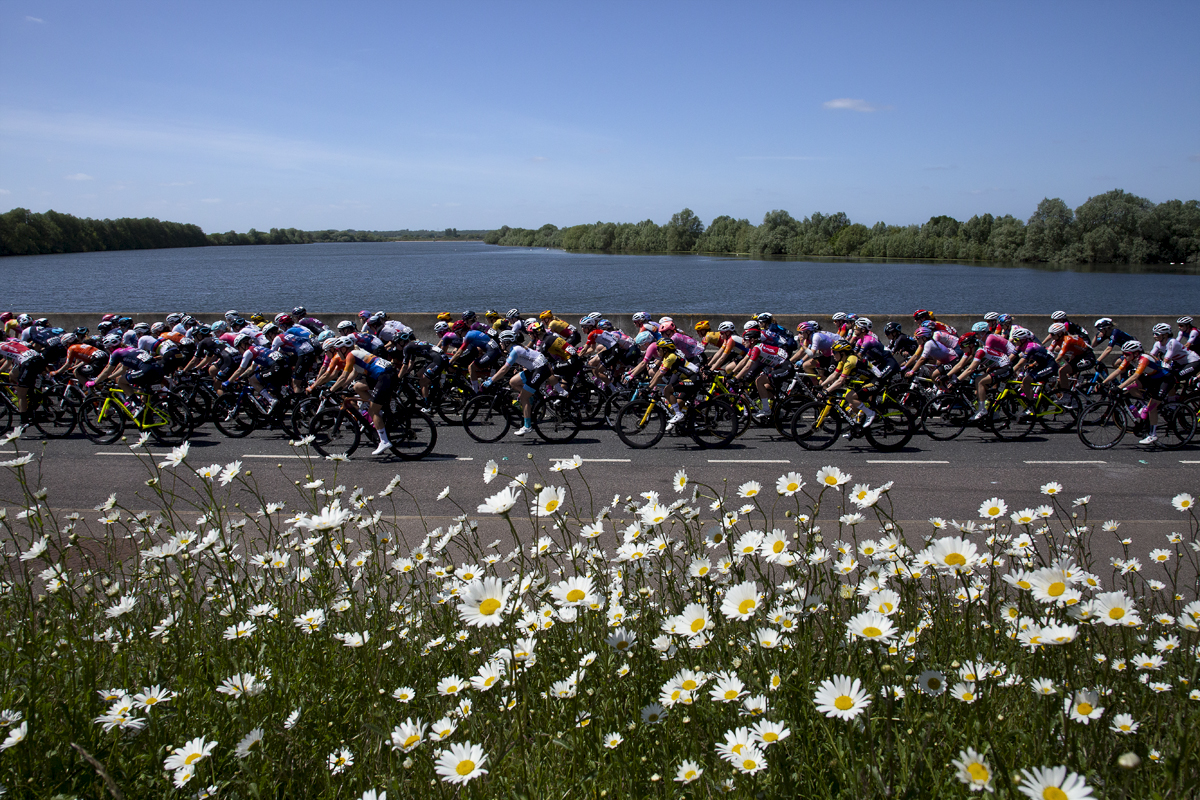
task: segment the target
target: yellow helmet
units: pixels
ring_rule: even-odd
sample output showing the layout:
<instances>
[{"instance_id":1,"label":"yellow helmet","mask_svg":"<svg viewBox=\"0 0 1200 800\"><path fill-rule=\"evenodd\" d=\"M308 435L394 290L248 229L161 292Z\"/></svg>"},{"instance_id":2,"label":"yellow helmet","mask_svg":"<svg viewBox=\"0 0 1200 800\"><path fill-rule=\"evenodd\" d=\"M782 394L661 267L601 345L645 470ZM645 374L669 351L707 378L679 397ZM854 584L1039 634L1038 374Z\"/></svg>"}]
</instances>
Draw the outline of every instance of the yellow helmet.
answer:
<instances>
[{"instance_id":1,"label":"yellow helmet","mask_svg":"<svg viewBox=\"0 0 1200 800\"><path fill-rule=\"evenodd\" d=\"M250 321L256 325L260 325L266 322L266 319L264 315L260 313L255 313L250 316Z\"/></svg>"},{"instance_id":2,"label":"yellow helmet","mask_svg":"<svg viewBox=\"0 0 1200 800\"><path fill-rule=\"evenodd\" d=\"M539 319L546 322L554 318L553 312L549 310L545 310L539 314Z\"/></svg>"},{"instance_id":3,"label":"yellow helmet","mask_svg":"<svg viewBox=\"0 0 1200 800\"><path fill-rule=\"evenodd\" d=\"M442 312L437 315L437 320L440 321L450 322L453 318L449 312Z\"/></svg>"},{"instance_id":4,"label":"yellow helmet","mask_svg":"<svg viewBox=\"0 0 1200 800\"><path fill-rule=\"evenodd\" d=\"M675 344L670 338L664 338L657 341L658 354L663 355L675 353L677 349Z\"/></svg>"},{"instance_id":5,"label":"yellow helmet","mask_svg":"<svg viewBox=\"0 0 1200 800\"><path fill-rule=\"evenodd\" d=\"M849 342L843 339L840 339L832 345L832 353L839 354L848 353L853 351L853 345Z\"/></svg>"},{"instance_id":6,"label":"yellow helmet","mask_svg":"<svg viewBox=\"0 0 1200 800\"><path fill-rule=\"evenodd\" d=\"M709 320L701 320L695 324L694 328L697 332L702 333L707 333L711 328Z\"/></svg>"}]
</instances>

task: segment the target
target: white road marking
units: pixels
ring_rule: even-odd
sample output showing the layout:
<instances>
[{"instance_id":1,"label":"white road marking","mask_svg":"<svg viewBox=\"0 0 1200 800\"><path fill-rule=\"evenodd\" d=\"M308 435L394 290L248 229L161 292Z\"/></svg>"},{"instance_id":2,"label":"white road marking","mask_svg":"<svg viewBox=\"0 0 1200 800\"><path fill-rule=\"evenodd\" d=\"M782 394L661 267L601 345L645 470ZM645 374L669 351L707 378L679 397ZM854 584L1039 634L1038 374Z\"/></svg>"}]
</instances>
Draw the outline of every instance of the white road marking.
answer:
<instances>
[{"instance_id":1,"label":"white road marking","mask_svg":"<svg viewBox=\"0 0 1200 800\"><path fill-rule=\"evenodd\" d=\"M1104 464L1108 463L1104 460L1026 460L1022 463L1029 464L1046 464L1069 465Z\"/></svg>"},{"instance_id":2,"label":"white road marking","mask_svg":"<svg viewBox=\"0 0 1200 800\"><path fill-rule=\"evenodd\" d=\"M1200 460L1180 460L1179 464L1180 463L1185 464L1200 464Z\"/></svg>"},{"instance_id":3,"label":"white road marking","mask_svg":"<svg viewBox=\"0 0 1200 800\"><path fill-rule=\"evenodd\" d=\"M118 451L97 451L95 455L112 456L136 456L140 454L134 452Z\"/></svg>"},{"instance_id":4,"label":"white road marking","mask_svg":"<svg viewBox=\"0 0 1200 800\"><path fill-rule=\"evenodd\" d=\"M306 457L304 456L292 454L288 455L254 454L244 454L241 458L285 459L302 459ZM311 456L316 460L324 460L321 456L317 455Z\"/></svg>"},{"instance_id":5,"label":"white road marking","mask_svg":"<svg viewBox=\"0 0 1200 800\"><path fill-rule=\"evenodd\" d=\"M475 459L472 457L456 457L456 459L454 460L461 461L472 461Z\"/></svg>"},{"instance_id":6,"label":"white road marking","mask_svg":"<svg viewBox=\"0 0 1200 800\"><path fill-rule=\"evenodd\" d=\"M949 464L949 460L883 460L879 459L875 460L869 459L865 463L872 464Z\"/></svg>"},{"instance_id":7,"label":"white road marking","mask_svg":"<svg viewBox=\"0 0 1200 800\"><path fill-rule=\"evenodd\" d=\"M790 460L786 459L708 459L708 463L774 463L791 464Z\"/></svg>"},{"instance_id":8,"label":"white road marking","mask_svg":"<svg viewBox=\"0 0 1200 800\"><path fill-rule=\"evenodd\" d=\"M626 458L581 458L580 460L585 463L630 463L632 459ZM556 458L552 458L547 459L551 462L568 461L571 459Z\"/></svg>"}]
</instances>

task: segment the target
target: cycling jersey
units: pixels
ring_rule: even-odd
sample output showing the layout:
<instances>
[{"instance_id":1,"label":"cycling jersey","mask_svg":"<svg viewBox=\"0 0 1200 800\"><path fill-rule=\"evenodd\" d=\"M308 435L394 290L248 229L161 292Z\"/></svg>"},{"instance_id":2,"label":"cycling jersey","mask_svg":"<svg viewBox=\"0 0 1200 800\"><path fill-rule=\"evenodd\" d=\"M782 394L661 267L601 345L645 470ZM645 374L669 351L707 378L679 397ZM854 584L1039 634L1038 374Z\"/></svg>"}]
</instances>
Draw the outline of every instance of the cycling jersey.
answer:
<instances>
[{"instance_id":1,"label":"cycling jersey","mask_svg":"<svg viewBox=\"0 0 1200 800\"><path fill-rule=\"evenodd\" d=\"M821 356L828 356L832 355L832 348L834 344L840 337L828 331L818 331L812 334L810 342L811 349Z\"/></svg>"},{"instance_id":2,"label":"cycling jersey","mask_svg":"<svg viewBox=\"0 0 1200 800\"><path fill-rule=\"evenodd\" d=\"M769 344L761 343L749 349L749 357L752 363L761 364L766 367L776 367L787 363L787 353L784 348Z\"/></svg>"},{"instance_id":3,"label":"cycling jersey","mask_svg":"<svg viewBox=\"0 0 1200 800\"><path fill-rule=\"evenodd\" d=\"M889 344L888 349L894 354L908 356L918 351L921 347L916 340L906 335L900 335Z\"/></svg>"},{"instance_id":4,"label":"cycling jersey","mask_svg":"<svg viewBox=\"0 0 1200 800\"><path fill-rule=\"evenodd\" d=\"M140 335L137 331L130 329L122 333L122 345L125 347L137 347Z\"/></svg>"},{"instance_id":5,"label":"cycling jersey","mask_svg":"<svg viewBox=\"0 0 1200 800\"><path fill-rule=\"evenodd\" d=\"M956 361L959 357L955 351L931 339L925 342L925 344L921 351L921 357L927 361L940 365L950 364Z\"/></svg>"},{"instance_id":6,"label":"cycling jersey","mask_svg":"<svg viewBox=\"0 0 1200 800\"><path fill-rule=\"evenodd\" d=\"M765 343L782 348L790 352L795 350L796 346L796 341L794 335L785 328L777 323L773 323L762 330L762 338Z\"/></svg>"},{"instance_id":7,"label":"cycling jersey","mask_svg":"<svg viewBox=\"0 0 1200 800\"><path fill-rule=\"evenodd\" d=\"M326 329L325 325L321 320L310 317L306 317L298 321L297 324L315 335L320 333Z\"/></svg>"},{"instance_id":8,"label":"cycling jersey","mask_svg":"<svg viewBox=\"0 0 1200 800\"><path fill-rule=\"evenodd\" d=\"M676 374L691 377L699 374L699 368L677 353L670 353L661 361L661 368L665 370L666 374Z\"/></svg>"},{"instance_id":9,"label":"cycling jersey","mask_svg":"<svg viewBox=\"0 0 1200 800\"><path fill-rule=\"evenodd\" d=\"M959 348L961 340L953 334L947 331L941 330L935 330L931 336L931 340L937 342L947 349L952 350Z\"/></svg>"},{"instance_id":10,"label":"cycling jersey","mask_svg":"<svg viewBox=\"0 0 1200 800\"><path fill-rule=\"evenodd\" d=\"M722 343L720 344L718 352L721 354L732 354L743 355L749 350L742 337L730 334L726 336L722 336Z\"/></svg>"},{"instance_id":11,"label":"cycling jersey","mask_svg":"<svg viewBox=\"0 0 1200 800\"><path fill-rule=\"evenodd\" d=\"M456 351L461 346L462 340L458 334L453 332L449 332L442 336L437 345L441 352L446 353L450 353Z\"/></svg>"},{"instance_id":12,"label":"cycling jersey","mask_svg":"<svg viewBox=\"0 0 1200 800\"><path fill-rule=\"evenodd\" d=\"M1200 361L1200 355L1187 349L1182 342L1174 338L1168 340L1165 345L1157 341L1150 352L1150 356L1161 359L1162 363L1169 367L1181 367L1192 362Z\"/></svg>"},{"instance_id":13,"label":"cycling jersey","mask_svg":"<svg viewBox=\"0 0 1200 800\"><path fill-rule=\"evenodd\" d=\"M613 348L617 348L624 351L629 349L634 346L633 339L621 331L607 331L597 328L590 333L587 340L587 344L592 345L597 345L607 350Z\"/></svg>"},{"instance_id":14,"label":"cycling jersey","mask_svg":"<svg viewBox=\"0 0 1200 800\"><path fill-rule=\"evenodd\" d=\"M551 333L547 333L541 342L539 348L543 353L558 361L567 361L572 358L577 356L577 352L574 347L567 343L567 341L557 334Z\"/></svg>"},{"instance_id":15,"label":"cycling jersey","mask_svg":"<svg viewBox=\"0 0 1200 800\"><path fill-rule=\"evenodd\" d=\"M1192 327L1189 331L1185 332L1180 330L1176 338L1187 347L1191 351L1200 353L1200 328Z\"/></svg>"},{"instance_id":16,"label":"cycling jersey","mask_svg":"<svg viewBox=\"0 0 1200 800\"><path fill-rule=\"evenodd\" d=\"M1126 356L1117 367L1118 372L1122 373L1129 372L1140 381L1146 380L1157 381L1167 377L1168 371L1157 359L1148 354L1143 353L1138 355L1135 362L1130 356Z\"/></svg>"},{"instance_id":17,"label":"cycling jersey","mask_svg":"<svg viewBox=\"0 0 1200 800\"><path fill-rule=\"evenodd\" d=\"M271 345L272 350L285 352L294 355L299 358L306 358L315 352L314 347L307 337L301 338L289 333L283 333L276 336Z\"/></svg>"},{"instance_id":18,"label":"cycling jersey","mask_svg":"<svg viewBox=\"0 0 1200 800\"><path fill-rule=\"evenodd\" d=\"M412 329L400 322L395 320L387 320L382 325L376 334L381 341L388 343L398 340L402 333L412 333Z\"/></svg>"},{"instance_id":19,"label":"cycling jersey","mask_svg":"<svg viewBox=\"0 0 1200 800\"><path fill-rule=\"evenodd\" d=\"M1054 361L1053 356L1038 342L1030 340L1026 343L1024 347L1018 349L1018 356L1025 359L1030 366L1030 370L1035 372L1046 367L1051 365Z\"/></svg>"},{"instance_id":20,"label":"cycling jersey","mask_svg":"<svg viewBox=\"0 0 1200 800\"><path fill-rule=\"evenodd\" d=\"M549 364L546 355L534 349L515 345L510 348L506 361L506 365L515 365L524 370L534 370Z\"/></svg>"},{"instance_id":21,"label":"cycling jersey","mask_svg":"<svg viewBox=\"0 0 1200 800\"><path fill-rule=\"evenodd\" d=\"M1000 369L1010 366L1011 361L1009 357L1007 340L994 335L989 335L985 342L984 346L977 349L973 358L993 369Z\"/></svg>"},{"instance_id":22,"label":"cycling jersey","mask_svg":"<svg viewBox=\"0 0 1200 800\"><path fill-rule=\"evenodd\" d=\"M563 320L555 318L546 324L547 329L561 336L571 344L577 344L581 339L579 330L574 326L569 324Z\"/></svg>"},{"instance_id":23,"label":"cycling jersey","mask_svg":"<svg viewBox=\"0 0 1200 800\"><path fill-rule=\"evenodd\" d=\"M377 337L368 332L359 331L350 335L355 341L357 348L365 350L371 353L378 353L383 347L383 342Z\"/></svg>"},{"instance_id":24,"label":"cycling jersey","mask_svg":"<svg viewBox=\"0 0 1200 800\"><path fill-rule=\"evenodd\" d=\"M859 357L851 353L841 358L835 367L835 371L843 376L848 377L854 373L859 364Z\"/></svg>"},{"instance_id":25,"label":"cycling jersey","mask_svg":"<svg viewBox=\"0 0 1200 800\"><path fill-rule=\"evenodd\" d=\"M699 341L688 335L680 332L677 332L671 335L671 340L675 343L677 350L689 360L695 361L701 358L704 352L706 346L704 342Z\"/></svg>"},{"instance_id":26,"label":"cycling jersey","mask_svg":"<svg viewBox=\"0 0 1200 800\"><path fill-rule=\"evenodd\" d=\"M152 355L144 350L134 347L123 347L113 350L109 357L109 366L121 364L128 369L135 370L143 369L152 362Z\"/></svg>"},{"instance_id":27,"label":"cycling jersey","mask_svg":"<svg viewBox=\"0 0 1200 800\"><path fill-rule=\"evenodd\" d=\"M354 348L345 359L344 372L352 371L369 379L377 379L383 376L391 367L390 362L379 356L362 349Z\"/></svg>"},{"instance_id":28,"label":"cycling jersey","mask_svg":"<svg viewBox=\"0 0 1200 800\"><path fill-rule=\"evenodd\" d=\"M1119 329L1113 328L1108 337L1103 337L1098 332L1092 346L1099 346L1103 343L1106 347L1110 347L1115 350L1119 350L1124 344L1135 339L1131 335Z\"/></svg>"},{"instance_id":29,"label":"cycling jersey","mask_svg":"<svg viewBox=\"0 0 1200 800\"><path fill-rule=\"evenodd\" d=\"M1060 357L1074 358L1091 350L1086 340L1076 336L1066 335L1058 345L1058 353Z\"/></svg>"}]
</instances>

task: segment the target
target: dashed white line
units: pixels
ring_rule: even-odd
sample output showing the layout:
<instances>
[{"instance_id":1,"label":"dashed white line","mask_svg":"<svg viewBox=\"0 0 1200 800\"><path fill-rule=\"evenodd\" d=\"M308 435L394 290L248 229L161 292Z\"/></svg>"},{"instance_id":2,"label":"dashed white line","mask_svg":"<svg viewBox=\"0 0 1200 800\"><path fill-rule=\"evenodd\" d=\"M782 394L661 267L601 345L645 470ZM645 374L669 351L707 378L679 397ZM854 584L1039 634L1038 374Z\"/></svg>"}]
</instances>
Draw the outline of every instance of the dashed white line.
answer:
<instances>
[{"instance_id":1,"label":"dashed white line","mask_svg":"<svg viewBox=\"0 0 1200 800\"><path fill-rule=\"evenodd\" d=\"M1105 464L1108 463L1104 460L1026 460L1022 463L1029 464L1044 464L1067 465Z\"/></svg>"},{"instance_id":2,"label":"dashed white line","mask_svg":"<svg viewBox=\"0 0 1200 800\"><path fill-rule=\"evenodd\" d=\"M1180 460L1179 464L1180 463L1185 464L1200 464L1200 460Z\"/></svg>"},{"instance_id":3,"label":"dashed white line","mask_svg":"<svg viewBox=\"0 0 1200 800\"><path fill-rule=\"evenodd\" d=\"M587 463L630 463L632 459L626 458L581 458L580 461ZM554 457L547 459L551 462L568 461L571 459L553 458Z\"/></svg>"},{"instance_id":4,"label":"dashed white line","mask_svg":"<svg viewBox=\"0 0 1200 800\"><path fill-rule=\"evenodd\" d=\"M789 459L708 459L708 463L762 463L779 464L777 463L787 464L791 463Z\"/></svg>"},{"instance_id":5,"label":"dashed white line","mask_svg":"<svg viewBox=\"0 0 1200 800\"><path fill-rule=\"evenodd\" d=\"M284 459L302 459L307 457L298 455L293 454L285 455L259 454L243 454L242 458ZM321 456L314 454L313 458L317 460L323 460Z\"/></svg>"},{"instance_id":6,"label":"dashed white line","mask_svg":"<svg viewBox=\"0 0 1200 800\"><path fill-rule=\"evenodd\" d=\"M97 451L95 455L110 456L135 456L139 455L138 453L121 451Z\"/></svg>"},{"instance_id":7,"label":"dashed white line","mask_svg":"<svg viewBox=\"0 0 1200 800\"><path fill-rule=\"evenodd\" d=\"M888 460L876 459L878 460L867 459L865 463L872 464L949 464L949 460L912 460L904 459Z\"/></svg>"},{"instance_id":8,"label":"dashed white line","mask_svg":"<svg viewBox=\"0 0 1200 800\"><path fill-rule=\"evenodd\" d=\"M460 461L472 461L475 459L472 457L456 457L455 460Z\"/></svg>"}]
</instances>

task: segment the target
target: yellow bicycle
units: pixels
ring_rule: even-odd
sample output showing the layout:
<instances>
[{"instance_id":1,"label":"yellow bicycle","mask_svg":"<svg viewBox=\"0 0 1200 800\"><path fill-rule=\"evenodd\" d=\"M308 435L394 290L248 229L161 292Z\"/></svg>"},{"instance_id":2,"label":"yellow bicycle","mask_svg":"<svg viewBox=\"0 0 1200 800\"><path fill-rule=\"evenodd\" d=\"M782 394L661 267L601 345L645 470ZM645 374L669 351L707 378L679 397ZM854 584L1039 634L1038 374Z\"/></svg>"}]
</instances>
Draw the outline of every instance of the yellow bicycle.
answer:
<instances>
[{"instance_id":1,"label":"yellow bicycle","mask_svg":"<svg viewBox=\"0 0 1200 800\"><path fill-rule=\"evenodd\" d=\"M161 445L176 446L186 440L192 432L192 416L185 401L177 395L165 390L151 391L141 400L127 397L119 387L108 386L86 397L80 410L80 424L86 436L95 444L111 444L120 438L128 424L143 432L149 432Z\"/></svg>"}]
</instances>

